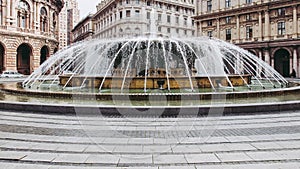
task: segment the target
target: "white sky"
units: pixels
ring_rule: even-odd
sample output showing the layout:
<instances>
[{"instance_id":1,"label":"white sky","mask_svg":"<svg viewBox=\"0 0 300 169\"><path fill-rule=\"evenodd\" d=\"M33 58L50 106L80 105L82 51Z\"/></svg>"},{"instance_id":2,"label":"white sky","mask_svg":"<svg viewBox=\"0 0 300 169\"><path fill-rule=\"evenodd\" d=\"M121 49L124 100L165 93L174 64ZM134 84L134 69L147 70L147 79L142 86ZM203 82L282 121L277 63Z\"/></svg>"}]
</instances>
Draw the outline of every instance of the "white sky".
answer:
<instances>
[{"instance_id":1,"label":"white sky","mask_svg":"<svg viewBox=\"0 0 300 169\"><path fill-rule=\"evenodd\" d=\"M96 5L102 0L77 0L80 11L80 19L81 19L86 16L90 13L95 13L96 11Z\"/></svg>"}]
</instances>

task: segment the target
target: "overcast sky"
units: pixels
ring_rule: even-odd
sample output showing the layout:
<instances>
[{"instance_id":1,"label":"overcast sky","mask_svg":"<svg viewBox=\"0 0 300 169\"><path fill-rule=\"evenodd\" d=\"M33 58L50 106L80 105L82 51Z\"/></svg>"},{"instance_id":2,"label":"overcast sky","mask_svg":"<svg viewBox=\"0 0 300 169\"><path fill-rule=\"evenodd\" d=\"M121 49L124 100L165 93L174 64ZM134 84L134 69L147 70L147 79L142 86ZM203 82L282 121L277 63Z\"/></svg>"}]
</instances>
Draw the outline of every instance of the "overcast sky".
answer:
<instances>
[{"instance_id":1,"label":"overcast sky","mask_svg":"<svg viewBox=\"0 0 300 169\"><path fill-rule=\"evenodd\" d=\"M81 19L86 16L90 13L92 12L93 13L97 12L96 11L96 5L102 0L77 0L80 11L80 17Z\"/></svg>"}]
</instances>

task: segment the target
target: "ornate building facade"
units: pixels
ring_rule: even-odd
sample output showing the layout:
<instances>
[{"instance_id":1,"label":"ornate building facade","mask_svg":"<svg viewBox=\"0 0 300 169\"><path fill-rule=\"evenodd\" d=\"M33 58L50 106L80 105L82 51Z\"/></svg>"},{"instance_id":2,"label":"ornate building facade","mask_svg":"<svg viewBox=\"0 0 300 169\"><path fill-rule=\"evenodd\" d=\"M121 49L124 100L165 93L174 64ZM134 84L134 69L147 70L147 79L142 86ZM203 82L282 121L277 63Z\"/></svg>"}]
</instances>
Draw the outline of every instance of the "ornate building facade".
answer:
<instances>
[{"instance_id":1,"label":"ornate building facade","mask_svg":"<svg viewBox=\"0 0 300 169\"><path fill-rule=\"evenodd\" d=\"M192 17L195 13L195 0L167 0L163 1L159 0L105 0L97 5L97 11L94 17L94 22L95 32L94 37L99 38L109 38L144 35L148 33L155 33L162 36L168 36L170 35L179 37L194 36L195 32L194 22Z\"/></svg>"},{"instance_id":2,"label":"ornate building facade","mask_svg":"<svg viewBox=\"0 0 300 169\"><path fill-rule=\"evenodd\" d=\"M63 6L63 0L0 0L0 71L7 70L16 70L24 74L30 74L52 54L58 50L58 15Z\"/></svg>"},{"instance_id":3,"label":"ornate building facade","mask_svg":"<svg viewBox=\"0 0 300 169\"><path fill-rule=\"evenodd\" d=\"M212 36L238 45L256 55L276 69L279 73L286 77L288 77L294 68L296 74L299 78L300 70L300 0L199 0L196 8L197 16L195 17L197 36Z\"/></svg>"}]
</instances>

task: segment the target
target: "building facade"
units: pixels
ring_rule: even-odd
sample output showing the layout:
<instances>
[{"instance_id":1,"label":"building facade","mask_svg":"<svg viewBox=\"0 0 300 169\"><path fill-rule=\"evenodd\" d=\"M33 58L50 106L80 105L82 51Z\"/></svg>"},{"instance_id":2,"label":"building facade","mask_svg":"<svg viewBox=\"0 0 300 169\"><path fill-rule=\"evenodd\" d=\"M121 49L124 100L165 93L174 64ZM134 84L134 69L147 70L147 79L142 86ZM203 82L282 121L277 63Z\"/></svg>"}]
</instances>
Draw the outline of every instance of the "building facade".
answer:
<instances>
[{"instance_id":1,"label":"building facade","mask_svg":"<svg viewBox=\"0 0 300 169\"><path fill-rule=\"evenodd\" d=\"M170 35L180 37L195 36L195 31L194 22L191 16L195 15L195 5L196 1L192 0L168 0L164 1L156 0L105 0L97 5L97 11L94 17L94 37L99 38L111 38L143 35L153 33L163 36L168 36Z\"/></svg>"},{"instance_id":2,"label":"building facade","mask_svg":"<svg viewBox=\"0 0 300 169\"><path fill-rule=\"evenodd\" d=\"M59 22L60 26L59 33L59 49L61 49L71 44L72 42L73 41L71 32L74 26L78 23L80 18L78 4L76 0L65 0L65 4L63 9L62 10L59 15Z\"/></svg>"},{"instance_id":3,"label":"building facade","mask_svg":"<svg viewBox=\"0 0 300 169\"><path fill-rule=\"evenodd\" d=\"M196 7L197 16L195 17L197 36L212 36L238 45L243 48L248 50L272 66L281 74L286 77L288 77L294 68L296 75L299 78L300 70L300 0L200 0Z\"/></svg>"},{"instance_id":4,"label":"building facade","mask_svg":"<svg viewBox=\"0 0 300 169\"><path fill-rule=\"evenodd\" d=\"M0 72L7 70L16 70L24 74L29 74L42 64L51 54L55 53L58 49L58 15L63 7L63 0L0 0Z\"/></svg>"},{"instance_id":5,"label":"building facade","mask_svg":"<svg viewBox=\"0 0 300 169\"><path fill-rule=\"evenodd\" d=\"M94 33L93 19L93 15L91 14L84 18L76 25L72 31L73 39L74 42L78 42L79 41L92 39L92 37Z\"/></svg>"}]
</instances>

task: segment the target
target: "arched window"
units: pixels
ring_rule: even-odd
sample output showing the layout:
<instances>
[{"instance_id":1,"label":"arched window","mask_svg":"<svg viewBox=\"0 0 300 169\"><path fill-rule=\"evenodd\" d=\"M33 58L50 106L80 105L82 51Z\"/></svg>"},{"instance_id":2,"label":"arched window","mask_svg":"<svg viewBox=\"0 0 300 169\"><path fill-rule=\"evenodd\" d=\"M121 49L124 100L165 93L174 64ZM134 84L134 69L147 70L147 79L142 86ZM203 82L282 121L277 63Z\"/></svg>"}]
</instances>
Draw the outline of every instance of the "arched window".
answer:
<instances>
[{"instance_id":1,"label":"arched window","mask_svg":"<svg viewBox=\"0 0 300 169\"><path fill-rule=\"evenodd\" d=\"M56 13L54 12L52 17L53 21L53 29L55 32L56 28L57 21L56 18Z\"/></svg>"},{"instance_id":2,"label":"arched window","mask_svg":"<svg viewBox=\"0 0 300 169\"><path fill-rule=\"evenodd\" d=\"M46 32L48 27L47 23L48 25L47 19L48 21L47 11L45 7L42 7L40 11L40 31L42 32Z\"/></svg>"},{"instance_id":3,"label":"arched window","mask_svg":"<svg viewBox=\"0 0 300 169\"><path fill-rule=\"evenodd\" d=\"M17 23L18 27L25 28L29 28L30 23L29 25L30 12L30 8L27 2L22 0L20 0L18 6Z\"/></svg>"}]
</instances>

